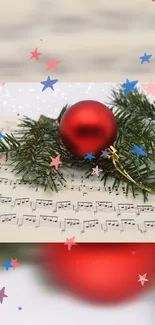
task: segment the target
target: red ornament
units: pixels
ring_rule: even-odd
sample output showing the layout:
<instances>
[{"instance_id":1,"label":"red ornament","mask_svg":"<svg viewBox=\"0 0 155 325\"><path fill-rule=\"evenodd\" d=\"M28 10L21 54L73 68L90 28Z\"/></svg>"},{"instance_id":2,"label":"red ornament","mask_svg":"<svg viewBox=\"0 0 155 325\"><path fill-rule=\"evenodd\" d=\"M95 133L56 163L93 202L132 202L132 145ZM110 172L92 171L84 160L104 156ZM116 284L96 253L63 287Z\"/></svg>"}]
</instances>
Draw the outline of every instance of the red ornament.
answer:
<instances>
[{"instance_id":1,"label":"red ornament","mask_svg":"<svg viewBox=\"0 0 155 325\"><path fill-rule=\"evenodd\" d=\"M105 149L112 145L116 138L117 132L117 125L116 120L112 112L103 104L99 102L91 100L86 100L77 103L67 109L62 118L60 124L60 135L63 142L66 148L73 154L84 157L86 154L91 153L95 155L99 154L101 150Z\"/></svg>"},{"instance_id":2,"label":"red ornament","mask_svg":"<svg viewBox=\"0 0 155 325\"><path fill-rule=\"evenodd\" d=\"M96 243L79 243L69 251L65 245L57 243L59 244L42 244L44 258L48 272L53 276L53 272L60 283L61 283L72 292L84 298L100 302L118 302L130 298L139 293L143 292L151 286L155 278L155 243L120 243L116 244ZM143 275L147 273L146 279L149 279L142 285L139 281L139 275Z\"/></svg>"}]
</instances>

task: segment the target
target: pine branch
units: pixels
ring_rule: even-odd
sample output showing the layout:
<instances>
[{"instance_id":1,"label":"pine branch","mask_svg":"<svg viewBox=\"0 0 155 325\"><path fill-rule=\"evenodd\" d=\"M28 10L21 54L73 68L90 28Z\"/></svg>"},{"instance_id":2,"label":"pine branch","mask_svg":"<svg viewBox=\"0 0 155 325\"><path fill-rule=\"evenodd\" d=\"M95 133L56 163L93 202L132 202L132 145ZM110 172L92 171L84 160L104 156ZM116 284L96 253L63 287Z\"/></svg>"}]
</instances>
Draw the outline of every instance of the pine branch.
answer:
<instances>
[{"instance_id":1,"label":"pine branch","mask_svg":"<svg viewBox=\"0 0 155 325\"><path fill-rule=\"evenodd\" d=\"M21 120L21 131L18 136L6 134L4 140L0 141L0 153L5 153L8 160L10 160L13 171L18 175L22 175L22 181L42 185L45 190L50 189L56 191L62 186L66 180L62 176L61 169L56 169L50 166L51 157L56 157L59 153L64 167L86 167L86 177L90 176L93 167L97 165L103 170L101 181L106 185L107 180L113 178L113 187L120 184L123 181L126 187L126 194L131 190L135 198L137 192L142 192L145 200L147 200L147 192L142 190L132 183L118 172L113 165L112 160L98 157L90 161L75 156L69 153L62 143L59 134L59 124L63 115L67 108L67 104L61 112L57 119L51 119L45 116L40 116L39 120L35 121L28 118ZM155 190L155 168L154 164L155 158L155 124L155 105L149 102L146 96L142 94L129 92L128 96L124 96L123 90L116 91L114 89L109 103L111 111L115 114L118 126L118 134L114 146L117 150L124 168L135 181L142 184L150 189ZM134 143L139 146L144 145L145 152L147 152L147 156L139 158L134 154L129 152L133 147Z\"/></svg>"}]
</instances>

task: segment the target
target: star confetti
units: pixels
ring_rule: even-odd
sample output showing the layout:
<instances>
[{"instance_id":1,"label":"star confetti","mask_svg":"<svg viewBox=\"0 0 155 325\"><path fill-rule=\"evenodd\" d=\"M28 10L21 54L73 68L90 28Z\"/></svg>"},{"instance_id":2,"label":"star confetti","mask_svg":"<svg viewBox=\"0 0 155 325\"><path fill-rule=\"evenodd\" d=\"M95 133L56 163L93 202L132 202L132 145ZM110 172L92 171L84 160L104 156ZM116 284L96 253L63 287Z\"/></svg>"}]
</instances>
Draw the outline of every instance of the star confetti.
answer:
<instances>
[{"instance_id":1,"label":"star confetti","mask_svg":"<svg viewBox=\"0 0 155 325\"><path fill-rule=\"evenodd\" d=\"M5 137L0 131L0 139L4 139Z\"/></svg>"},{"instance_id":2,"label":"star confetti","mask_svg":"<svg viewBox=\"0 0 155 325\"><path fill-rule=\"evenodd\" d=\"M6 155L2 155L1 160L6 161Z\"/></svg>"},{"instance_id":3,"label":"star confetti","mask_svg":"<svg viewBox=\"0 0 155 325\"><path fill-rule=\"evenodd\" d=\"M59 165L63 163L60 161L60 155L59 155L55 158L49 157L52 159L52 163L51 161L50 166L54 166L57 170L59 166Z\"/></svg>"},{"instance_id":4,"label":"star confetti","mask_svg":"<svg viewBox=\"0 0 155 325\"><path fill-rule=\"evenodd\" d=\"M4 293L5 291L5 287L3 287L0 291L0 302L2 305L3 302L3 298L5 297L9 297Z\"/></svg>"},{"instance_id":5,"label":"star confetti","mask_svg":"<svg viewBox=\"0 0 155 325\"><path fill-rule=\"evenodd\" d=\"M96 174L99 178L99 174L102 170L103 169L99 169L97 165L96 167L91 169L94 171L90 174L92 175Z\"/></svg>"},{"instance_id":6,"label":"star confetti","mask_svg":"<svg viewBox=\"0 0 155 325\"><path fill-rule=\"evenodd\" d=\"M150 63L149 59L153 56L151 55L147 55L145 52L144 56L141 56L140 59L142 60L141 63L142 65L145 61L146 62Z\"/></svg>"},{"instance_id":7,"label":"star confetti","mask_svg":"<svg viewBox=\"0 0 155 325\"><path fill-rule=\"evenodd\" d=\"M103 158L107 158L109 156L109 152L106 150L102 150L102 153L100 157Z\"/></svg>"},{"instance_id":8,"label":"star confetti","mask_svg":"<svg viewBox=\"0 0 155 325\"><path fill-rule=\"evenodd\" d=\"M6 271L10 270L9 269L9 268L13 268L12 263L11 265L11 261L7 261L1 266L5 267Z\"/></svg>"},{"instance_id":9,"label":"star confetti","mask_svg":"<svg viewBox=\"0 0 155 325\"><path fill-rule=\"evenodd\" d=\"M59 64L62 62L60 61L57 60L57 61L53 59L51 61L47 62L46 61L47 69L47 70L54 69L56 69L58 63Z\"/></svg>"},{"instance_id":10,"label":"star confetti","mask_svg":"<svg viewBox=\"0 0 155 325\"><path fill-rule=\"evenodd\" d=\"M96 157L91 154L93 153L89 153L83 158L85 159L89 159L90 161Z\"/></svg>"},{"instance_id":11,"label":"star confetti","mask_svg":"<svg viewBox=\"0 0 155 325\"><path fill-rule=\"evenodd\" d=\"M2 86L5 86L5 82L0 82L1 87Z\"/></svg>"},{"instance_id":12,"label":"star confetti","mask_svg":"<svg viewBox=\"0 0 155 325\"><path fill-rule=\"evenodd\" d=\"M128 152L132 153L136 153L138 158L141 156L147 156L147 153L143 150L144 148L144 146L142 146L140 147L134 144L134 149L133 149Z\"/></svg>"},{"instance_id":13,"label":"star confetti","mask_svg":"<svg viewBox=\"0 0 155 325\"><path fill-rule=\"evenodd\" d=\"M50 88L54 91L53 85L59 81L57 79L51 80L49 76L48 77L46 81L42 81L41 84L45 85L44 86L42 90L43 91L48 88Z\"/></svg>"},{"instance_id":14,"label":"star confetti","mask_svg":"<svg viewBox=\"0 0 155 325\"><path fill-rule=\"evenodd\" d=\"M71 237L73 238L68 239L70 238L66 238L66 241L64 245L67 245L68 247L69 252L70 251L72 246L78 245L74 242L75 238L76 237Z\"/></svg>"},{"instance_id":15,"label":"star confetti","mask_svg":"<svg viewBox=\"0 0 155 325\"><path fill-rule=\"evenodd\" d=\"M139 275L139 279L138 282L142 282L141 283L143 287L144 283L150 281L147 279L146 278L147 273L143 274L145 275Z\"/></svg>"},{"instance_id":16,"label":"star confetti","mask_svg":"<svg viewBox=\"0 0 155 325\"><path fill-rule=\"evenodd\" d=\"M21 308L19 305L18 310L22 310L22 306Z\"/></svg>"},{"instance_id":17,"label":"star confetti","mask_svg":"<svg viewBox=\"0 0 155 325\"><path fill-rule=\"evenodd\" d=\"M40 55L42 54L38 52L37 49L37 47L32 53L31 51L32 57L31 55L31 59L36 58L34 59L39 60L39 55Z\"/></svg>"},{"instance_id":18,"label":"star confetti","mask_svg":"<svg viewBox=\"0 0 155 325\"><path fill-rule=\"evenodd\" d=\"M11 264L13 268L14 268L18 266L20 266L20 265L17 260L18 259L11 259Z\"/></svg>"},{"instance_id":19,"label":"star confetti","mask_svg":"<svg viewBox=\"0 0 155 325\"><path fill-rule=\"evenodd\" d=\"M127 79L126 78L126 83L125 83L121 85L123 89L124 87L125 90L124 95L127 96L131 90L132 91L137 92L137 88L136 90L135 86L138 82L138 80L134 81L130 81Z\"/></svg>"},{"instance_id":20,"label":"star confetti","mask_svg":"<svg viewBox=\"0 0 155 325\"><path fill-rule=\"evenodd\" d=\"M149 85L141 84L142 89L146 91L147 92L147 96L150 95L151 95L155 96L155 82L154 84L151 80L148 84Z\"/></svg>"}]
</instances>

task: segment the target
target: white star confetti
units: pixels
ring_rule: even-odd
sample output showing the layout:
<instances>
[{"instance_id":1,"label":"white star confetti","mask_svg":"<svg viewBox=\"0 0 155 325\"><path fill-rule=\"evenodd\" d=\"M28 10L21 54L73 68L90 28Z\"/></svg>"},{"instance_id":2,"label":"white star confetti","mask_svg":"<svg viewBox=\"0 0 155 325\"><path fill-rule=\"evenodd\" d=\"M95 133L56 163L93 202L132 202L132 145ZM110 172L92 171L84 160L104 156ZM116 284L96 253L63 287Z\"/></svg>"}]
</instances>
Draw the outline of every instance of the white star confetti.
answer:
<instances>
[{"instance_id":1,"label":"white star confetti","mask_svg":"<svg viewBox=\"0 0 155 325\"><path fill-rule=\"evenodd\" d=\"M92 175L96 174L99 178L99 174L102 170L103 169L99 169L98 166L98 165L94 168L92 168L93 172L90 174Z\"/></svg>"},{"instance_id":2,"label":"white star confetti","mask_svg":"<svg viewBox=\"0 0 155 325\"><path fill-rule=\"evenodd\" d=\"M147 282L150 280L146 279L146 277L147 273L143 274L145 275L139 275L139 279L138 282L141 282L142 287L146 281Z\"/></svg>"}]
</instances>

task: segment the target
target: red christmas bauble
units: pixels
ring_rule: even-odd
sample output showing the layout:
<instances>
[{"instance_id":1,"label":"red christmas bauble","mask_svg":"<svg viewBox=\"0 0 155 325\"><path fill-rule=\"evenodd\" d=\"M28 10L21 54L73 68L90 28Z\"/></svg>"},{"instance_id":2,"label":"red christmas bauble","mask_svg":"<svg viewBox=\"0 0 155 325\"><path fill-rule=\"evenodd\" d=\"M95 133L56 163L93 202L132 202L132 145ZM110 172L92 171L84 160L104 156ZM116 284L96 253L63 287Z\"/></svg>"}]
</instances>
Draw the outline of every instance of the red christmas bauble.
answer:
<instances>
[{"instance_id":1,"label":"red christmas bauble","mask_svg":"<svg viewBox=\"0 0 155 325\"><path fill-rule=\"evenodd\" d=\"M154 281L155 275L155 243L121 243L117 244L95 243L80 243L72 247L70 252L65 245L57 243L59 244L43 244L42 246L44 258L48 272L53 274L54 273L59 282L62 284L72 292L85 298L100 302L118 302L130 298L139 293L143 292L151 286ZM143 275L146 274L146 279L148 279L143 286L139 280L139 275Z\"/></svg>"},{"instance_id":2,"label":"red christmas bauble","mask_svg":"<svg viewBox=\"0 0 155 325\"><path fill-rule=\"evenodd\" d=\"M99 102L91 100L86 100L77 103L69 107L62 117L60 124L60 134L62 141L67 149L73 154L83 157L89 153L91 153L95 155L99 154L101 150L105 149L112 145L116 138L117 132L117 125L116 120L112 112L103 104Z\"/></svg>"}]
</instances>

